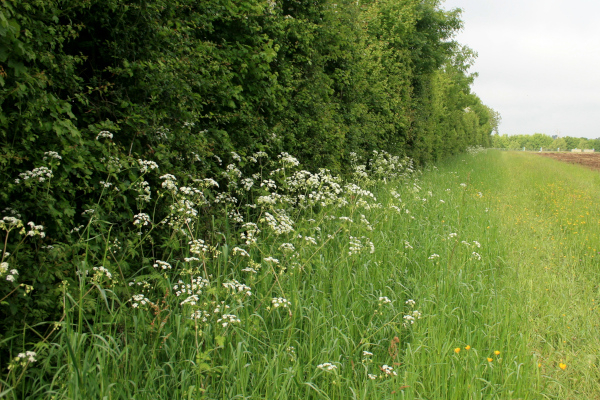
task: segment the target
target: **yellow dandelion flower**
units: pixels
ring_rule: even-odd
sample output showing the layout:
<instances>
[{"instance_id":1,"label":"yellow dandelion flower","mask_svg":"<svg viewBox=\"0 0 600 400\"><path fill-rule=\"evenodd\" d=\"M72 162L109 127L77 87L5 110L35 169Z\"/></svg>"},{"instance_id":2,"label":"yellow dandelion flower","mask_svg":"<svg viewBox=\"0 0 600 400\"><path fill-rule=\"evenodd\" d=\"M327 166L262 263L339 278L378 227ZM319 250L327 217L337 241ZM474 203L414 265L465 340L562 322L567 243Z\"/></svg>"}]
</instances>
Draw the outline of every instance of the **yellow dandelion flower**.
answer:
<instances>
[{"instance_id":1,"label":"yellow dandelion flower","mask_svg":"<svg viewBox=\"0 0 600 400\"><path fill-rule=\"evenodd\" d=\"M563 363L559 363L559 365L560 369L565 370L566 370L567 366L567 365Z\"/></svg>"},{"instance_id":2,"label":"yellow dandelion flower","mask_svg":"<svg viewBox=\"0 0 600 400\"><path fill-rule=\"evenodd\" d=\"M467 351L471 349L471 347L472 346L468 345L465 347L465 351L466 349Z\"/></svg>"},{"instance_id":3,"label":"yellow dandelion flower","mask_svg":"<svg viewBox=\"0 0 600 400\"><path fill-rule=\"evenodd\" d=\"M494 360L492 358L488 357L487 360L488 362L492 362Z\"/></svg>"},{"instance_id":4,"label":"yellow dandelion flower","mask_svg":"<svg viewBox=\"0 0 600 400\"><path fill-rule=\"evenodd\" d=\"M454 351L457 355L461 350L460 348L455 348Z\"/></svg>"},{"instance_id":5,"label":"yellow dandelion flower","mask_svg":"<svg viewBox=\"0 0 600 400\"><path fill-rule=\"evenodd\" d=\"M493 352L495 353L494 354L497 356L501 354L501 352L497 350Z\"/></svg>"}]
</instances>

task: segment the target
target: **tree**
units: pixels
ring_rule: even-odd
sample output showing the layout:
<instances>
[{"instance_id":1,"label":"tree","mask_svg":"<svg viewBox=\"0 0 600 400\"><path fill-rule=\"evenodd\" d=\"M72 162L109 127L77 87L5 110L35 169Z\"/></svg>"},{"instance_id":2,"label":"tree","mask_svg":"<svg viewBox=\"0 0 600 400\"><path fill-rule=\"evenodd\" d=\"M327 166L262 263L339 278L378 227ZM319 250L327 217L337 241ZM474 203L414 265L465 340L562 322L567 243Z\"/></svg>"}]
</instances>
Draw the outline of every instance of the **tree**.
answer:
<instances>
[{"instance_id":1,"label":"tree","mask_svg":"<svg viewBox=\"0 0 600 400\"><path fill-rule=\"evenodd\" d=\"M522 149L522 147L519 141L515 139L514 139L509 142L508 147L509 150L518 150Z\"/></svg>"},{"instance_id":2,"label":"tree","mask_svg":"<svg viewBox=\"0 0 600 400\"><path fill-rule=\"evenodd\" d=\"M564 138L556 138L550 145L550 149L553 150L557 150L566 151L568 146L567 143Z\"/></svg>"},{"instance_id":3,"label":"tree","mask_svg":"<svg viewBox=\"0 0 600 400\"><path fill-rule=\"evenodd\" d=\"M577 148L582 149L588 149L592 147L589 147L589 143L587 139L585 138L581 138L577 146Z\"/></svg>"}]
</instances>

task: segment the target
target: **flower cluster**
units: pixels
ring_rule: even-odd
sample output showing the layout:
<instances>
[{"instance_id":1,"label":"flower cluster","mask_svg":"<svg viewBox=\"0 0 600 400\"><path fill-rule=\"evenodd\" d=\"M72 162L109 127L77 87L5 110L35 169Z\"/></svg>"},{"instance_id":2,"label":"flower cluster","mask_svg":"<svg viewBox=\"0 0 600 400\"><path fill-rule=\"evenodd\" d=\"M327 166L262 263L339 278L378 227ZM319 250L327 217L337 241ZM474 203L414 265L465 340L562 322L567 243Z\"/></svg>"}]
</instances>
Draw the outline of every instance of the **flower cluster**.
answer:
<instances>
[{"instance_id":1,"label":"flower cluster","mask_svg":"<svg viewBox=\"0 0 600 400\"><path fill-rule=\"evenodd\" d=\"M245 228L245 232L240 235L242 240L244 240L247 245L249 245L256 244L257 240L257 235L261 232L257 225L254 223L246 223L242 226L244 230Z\"/></svg>"},{"instance_id":2,"label":"flower cluster","mask_svg":"<svg viewBox=\"0 0 600 400\"><path fill-rule=\"evenodd\" d=\"M113 138L113 134L111 132L104 130L105 131L100 131L96 137L96 140L98 140L102 138L106 138L111 139Z\"/></svg>"},{"instance_id":3,"label":"flower cluster","mask_svg":"<svg viewBox=\"0 0 600 400\"><path fill-rule=\"evenodd\" d=\"M230 290L232 294L242 294L247 296L251 296L252 295L251 288L248 286L244 284L240 283L236 280L231 280L233 281L223 283L223 287L224 287Z\"/></svg>"},{"instance_id":4,"label":"flower cluster","mask_svg":"<svg viewBox=\"0 0 600 400\"><path fill-rule=\"evenodd\" d=\"M4 276L6 273L6 280L10 282L14 282L17 276L19 275L18 270L14 269L9 269L9 263L5 262L1 262L0 265L0 277Z\"/></svg>"},{"instance_id":5,"label":"flower cluster","mask_svg":"<svg viewBox=\"0 0 600 400\"><path fill-rule=\"evenodd\" d=\"M374 244L370 240L370 239L364 236L360 238L350 236L349 243L349 248L348 255L351 256L355 254L361 253L363 251L368 248L371 254L375 252L375 248Z\"/></svg>"},{"instance_id":6,"label":"flower cluster","mask_svg":"<svg viewBox=\"0 0 600 400\"><path fill-rule=\"evenodd\" d=\"M20 179L15 179L15 183L19 184L22 178L24 182L30 181L34 181L43 182L47 179L51 179L53 176L52 170L46 167L39 167L34 169L31 171L26 171L19 174Z\"/></svg>"},{"instance_id":7,"label":"flower cluster","mask_svg":"<svg viewBox=\"0 0 600 400\"><path fill-rule=\"evenodd\" d=\"M46 237L45 236L45 232L42 230L44 229L42 225L35 225L35 223L30 221L26 224L30 227L30 229L27 233L27 236L36 237L34 236L39 236L42 238Z\"/></svg>"},{"instance_id":8,"label":"flower cluster","mask_svg":"<svg viewBox=\"0 0 600 400\"><path fill-rule=\"evenodd\" d=\"M250 257L248 252L247 251L243 249L238 247L234 247L233 250L233 254L235 255L239 254L241 256L246 257Z\"/></svg>"},{"instance_id":9,"label":"flower cluster","mask_svg":"<svg viewBox=\"0 0 600 400\"><path fill-rule=\"evenodd\" d=\"M192 313L190 318L193 320L202 321L200 322L206 323L207 322L210 315L207 311L203 310L194 310Z\"/></svg>"},{"instance_id":10,"label":"flower cluster","mask_svg":"<svg viewBox=\"0 0 600 400\"><path fill-rule=\"evenodd\" d=\"M416 310L415 310L410 313L411 314L404 315L403 320L404 318L404 325L406 328L409 324L412 325L417 319L421 319L422 315L420 311Z\"/></svg>"},{"instance_id":11,"label":"flower cluster","mask_svg":"<svg viewBox=\"0 0 600 400\"><path fill-rule=\"evenodd\" d=\"M291 303L286 299L281 297L277 297L272 299L272 304L274 308L279 308L279 307L283 308L287 308L291 306Z\"/></svg>"},{"instance_id":12,"label":"flower cluster","mask_svg":"<svg viewBox=\"0 0 600 400\"><path fill-rule=\"evenodd\" d=\"M133 225L136 225L145 226L151 223L150 217L148 214L144 213L139 213L134 216L134 220Z\"/></svg>"},{"instance_id":13,"label":"flower cluster","mask_svg":"<svg viewBox=\"0 0 600 400\"><path fill-rule=\"evenodd\" d=\"M379 297L379 305L390 304L393 302L387 297L383 296L384 297Z\"/></svg>"},{"instance_id":14,"label":"flower cluster","mask_svg":"<svg viewBox=\"0 0 600 400\"><path fill-rule=\"evenodd\" d=\"M99 266L101 267L93 267L94 275L91 280L95 282L100 282L104 276L110 280L114 280L112 274L108 269L103 266Z\"/></svg>"},{"instance_id":15,"label":"flower cluster","mask_svg":"<svg viewBox=\"0 0 600 400\"><path fill-rule=\"evenodd\" d=\"M138 159L138 163L140 168L140 172L143 174L149 171L150 170L158 169L159 167L157 163L153 161Z\"/></svg>"},{"instance_id":16,"label":"flower cluster","mask_svg":"<svg viewBox=\"0 0 600 400\"><path fill-rule=\"evenodd\" d=\"M165 174L160 177L161 180L163 180L161 186L166 189L170 191L176 192L178 190L176 177L170 174Z\"/></svg>"},{"instance_id":17,"label":"flower cluster","mask_svg":"<svg viewBox=\"0 0 600 400\"><path fill-rule=\"evenodd\" d=\"M145 181L140 181L142 182L138 182L134 185L131 187L138 193L137 200L141 202L149 203L151 199L151 191L149 183Z\"/></svg>"},{"instance_id":18,"label":"flower cluster","mask_svg":"<svg viewBox=\"0 0 600 400\"><path fill-rule=\"evenodd\" d=\"M14 369L18 366L25 367L28 365L26 364L32 363L37 361L36 357L37 353L33 351L27 351L24 353L19 353L10 363L8 367L9 371Z\"/></svg>"},{"instance_id":19,"label":"flower cluster","mask_svg":"<svg viewBox=\"0 0 600 400\"><path fill-rule=\"evenodd\" d=\"M318 368L325 371L333 371L337 369L338 367L334 364L327 362L317 366L317 368Z\"/></svg>"},{"instance_id":20,"label":"flower cluster","mask_svg":"<svg viewBox=\"0 0 600 400\"><path fill-rule=\"evenodd\" d=\"M206 253L209 249L209 248L202 239L194 239L188 243L190 246L190 252L194 254L200 255Z\"/></svg>"},{"instance_id":21,"label":"flower cluster","mask_svg":"<svg viewBox=\"0 0 600 400\"><path fill-rule=\"evenodd\" d=\"M130 301L132 302L132 306L133 308L137 308L140 306L144 306L153 304L151 301L142 294L136 294L138 295L133 295Z\"/></svg>"},{"instance_id":22,"label":"flower cluster","mask_svg":"<svg viewBox=\"0 0 600 400\"><path fill-rule=\"evenodd\" d=\"M272 230L276 235L280 235L289 233L294 231L293 225L294 223L285 212L284 210L280 209L276 210L277 218L268 212L264 212L264 217L260 219L260 222L266 222L267 224Z\"/></svg>"},{"instance_id":23,"label":"flower cluster","mask_svg":"<svg viewBox=\"0 0 600 400\"><path fill-rule=\"evenodd\" d=\"M237 324L241 323L240 319L235 315L231 314L223 314L221 318L217 320L217 323L221 323L222 327L226 327L231 324Z\"/></svg>"},{"instance_id":24,"label":"flower cluster","mask_svg":"<svg viewBox=\"0 0 600 400\"><path fill-rule=\"evenodd\" d=\"M157 269L167 270L168 269L172 269L172 267L170 263L164 261L158 260L156 260L156 261L153 265L154 268Z\"/></svg>"},{"instance_id":25,"label":"flower cluster","mask_svg":"<svg viewBox=\"0 0 600 400\"><path fill-rule=\"evenodd\" d=\"M383 372L388 376L397 376L397 372L393 370L393 367L387 365L383 365L381 368L382 372Z\"/></svg>"},{"instance_id":26,"label":"flower cluster","mask_svg":"<svg viewBox=\"0 0 600 400\"><path fill-rule=\"evenodd\" d=\"M179 297L183 295L190 295L188 296L198 295L202 294L202 290L210 285L210 282L206 279L201 277L197 277L191 279L190 283L186 283L180 279L173 287L173 290L176 296Z\"/></svg>"},{"instance_id":27,"label":"flower cluster","mask_svg":"<svg viewBox=\"0 0 600 400\"><path fill-rule=\"evenodd\" d=\"M62 159L62 158L59 153L58 153L54 151L48 151L44 153L44 155L43 160L45 161L49 159L63 160Z\"/></svg>"}]
</instances>

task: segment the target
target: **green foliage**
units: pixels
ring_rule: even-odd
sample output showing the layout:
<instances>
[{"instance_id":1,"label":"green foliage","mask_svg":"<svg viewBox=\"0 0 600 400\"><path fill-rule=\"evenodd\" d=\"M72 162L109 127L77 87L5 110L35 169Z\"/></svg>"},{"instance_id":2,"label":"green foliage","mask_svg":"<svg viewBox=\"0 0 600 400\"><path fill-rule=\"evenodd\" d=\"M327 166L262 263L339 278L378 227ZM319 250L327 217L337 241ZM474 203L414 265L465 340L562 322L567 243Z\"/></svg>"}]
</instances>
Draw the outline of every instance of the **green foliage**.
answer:
<instances>
[{"instance_id":1,"label":"green foliage","mask_svg":"<svg viewBox=\"0 0 600 400\"><path fill-rule=\"evenodd\" d=\"M465 73L475 54L451 40L461 25L458 11L442 11L438 1L405 0L355 1L177 0L0 0L0 175L5 185L0 197L2 216L19 215L22 222L44 227L45 236L16 232L6 233L6 262L19 270L19 282L33 287L33 296L22 297L25 287L4 282L0 294L8 300L0 306L0 346L9 346L3 339L22 333L24 326L45 328L17 337L18 346L43 334L48 322L61 319L64 302L62 285L78 286L78 270L104 265L123 280L139 274L153 256L179 254L185 246L171 236L170 230L157 227L141 239L132 225L132 218L143 211L159 222L170 217L175 202L167 189L152 199L152 210L143 198L145 187L162 187L164 174L176 175L180 185L191 185L215 176L223 191L230 186L230 163L237 155L294 153L314 171L325 167L336 173L349 172L351 155L369 156L378 148L397 155L410 155L420 164L458 153L472 145L487 145L498 118L469 90L473 77ZM196 199L195 235L211 242L237 228L222 209ZM247 174L261 173L263 166L249 162L239 166ZM92 314L94 298L81 312ZM156 162L160 172L148 169L147 162ZM212 200L219 194L208 191L202 195Z\"/></svg>"}]
</instances>

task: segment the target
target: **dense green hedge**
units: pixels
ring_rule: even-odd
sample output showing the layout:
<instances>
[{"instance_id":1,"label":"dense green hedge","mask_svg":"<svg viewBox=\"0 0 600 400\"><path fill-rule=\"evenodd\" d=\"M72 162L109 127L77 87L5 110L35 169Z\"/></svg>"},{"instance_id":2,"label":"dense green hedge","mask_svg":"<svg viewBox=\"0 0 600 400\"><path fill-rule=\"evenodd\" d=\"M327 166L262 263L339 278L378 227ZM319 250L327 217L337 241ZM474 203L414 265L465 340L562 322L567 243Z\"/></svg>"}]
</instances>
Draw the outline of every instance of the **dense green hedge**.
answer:
<instances>
[{"instance_id":1,"label":"dense green hedge","mask_svg":"<svg viewBox=\"0 0 600 400\"><path fill-rule=\"evenodd\" d=\"M161 186L158 177L144 172L137 159L157 162L162 174L169 173L185 180L217 176L232 158L232 151L246 156L261 150L273 155L284 151L295 155L306 165L344 173L351 152L363 157L376 149L409 156L422 163L459 152L471 145L487 146L498 118L469 89L473 77L466 72L473 54L451 40L461 25L458 11L442 11L438 0L316 1L288 0L0 0L0 175L4 184L0 197L5 216L19 214L23 220L44 226L46 236L21 237L14 229L6 240L11 265L19 265L20 281L34 286L34 296L22 297L25 288L0 284L0 299L17 288L0 309L0 330L6 338L25 326L57 318L60 281L76 282L75 270L87 259L91 245L104 252L99 243L132 241L127 228L140 205L138 183L145 178L151 186ZM133 246L118 268L125 277L147 261L142 250ZM77 228L86 224L92 207L107 230L91 231L84 252ZM214 228L213 210L205 208L202 215L207 232ZM158 201L154 212L167 215L167 206ZM28 170L38 178L25 179ZM100 203L99 195L111 200Z\"/></svg>"}]
</instances>

